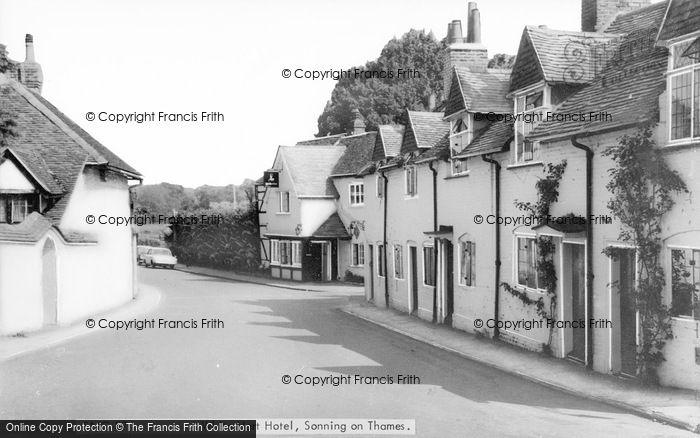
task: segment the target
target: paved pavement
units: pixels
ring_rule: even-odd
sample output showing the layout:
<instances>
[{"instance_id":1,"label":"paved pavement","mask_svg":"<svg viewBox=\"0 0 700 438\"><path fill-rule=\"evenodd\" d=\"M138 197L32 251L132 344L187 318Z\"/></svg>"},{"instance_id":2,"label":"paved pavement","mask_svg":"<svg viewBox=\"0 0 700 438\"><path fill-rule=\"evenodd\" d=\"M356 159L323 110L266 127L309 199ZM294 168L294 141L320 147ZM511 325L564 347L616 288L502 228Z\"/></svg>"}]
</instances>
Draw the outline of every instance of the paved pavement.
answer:
<instances>
[{"instance_id":1,"label":"paved pavement","mask_svg":"<svg viewBox=\"0 0 700 438\"><path fill-rule=\"evenodd\" d=\"M338 311L338 307L362 300L355 292L311 292L246 283L167 270L140 269L141 281L162 290L160 304L145 317L183 322L211 318L223 320L224 328L149 328L138 330L93 329L92 333L0 362L0 418L385 418L416 419L417 437L623 436L697 436L689 432L653 422L614 407L543 386L415 340ZM395 376L399 374L417 376L421 384L404 385L396 384L317 386L281 383L284 375L314 377L357 375L365 377Z\"/></svg>"}]
</instances>

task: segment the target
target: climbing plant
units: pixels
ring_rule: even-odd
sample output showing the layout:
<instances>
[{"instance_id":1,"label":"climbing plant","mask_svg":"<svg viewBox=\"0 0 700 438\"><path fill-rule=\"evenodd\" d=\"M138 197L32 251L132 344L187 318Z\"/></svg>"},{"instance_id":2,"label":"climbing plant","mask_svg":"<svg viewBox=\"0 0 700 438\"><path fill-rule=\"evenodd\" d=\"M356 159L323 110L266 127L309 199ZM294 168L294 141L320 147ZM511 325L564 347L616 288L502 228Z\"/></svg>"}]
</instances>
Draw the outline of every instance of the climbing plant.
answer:
<instances>
[{"instance_id":1,"label":"climbing plant","mask_svg":"<svg viewBox=\"0 0 700 438\"><path fill-rule=\"evenodd\" d=\"M528 296L527 292L503 282L502 288L518 299L525 305L534 305L538 315L543 319L554 319L556 304L557 275L554 260L555 244L550 236L541 236L536 239L537 251L536 269L538 278L538 287L545 290L549 299L549 307L546 306L544 298L541 296L534 300ZM559 196L559 186L567 165L566 159L558 164L548 163L543 170L545 177L539 178L535 186L538 194L536 203L515 201L515 205L519 210L528 212L540 222L546 221L549 216L551 205L557 201ZM549 351L552 339L554 325L550 325L550 329L548 342L543 346L543 350Z\"/></svg>"},{"instance_id":2,"label":"climbing plant","mask_svg":"<svg viewBox=\"0 0 700 438\"><path fill-rule=\"evenodd\" d=\"M640 344L637 349L637 376L645 383L658 384L658 368L664 360L663 349L666 341L672 338L669 307L664 304L663 292L665 287L664 270L661 263L661 253L662 245L660 236L663 216L671 210L674 204L673 195L688 191L686 185L678 173L670 168L666 162L663 151L657 147L653 138L654 125L647 124L639 128L634 134L621 137L618 145L607 148L603 153L614 161L615 165L609 170L610 180L606 187L612 196L607 205L611 212L623 225L618 239L633 245L636 249L638 263L636 267L638 282L630 293L634 299L638 313ZM617 258L619 249L609 247L602 252L612 258Z\"/></svg>"}]
</instances>

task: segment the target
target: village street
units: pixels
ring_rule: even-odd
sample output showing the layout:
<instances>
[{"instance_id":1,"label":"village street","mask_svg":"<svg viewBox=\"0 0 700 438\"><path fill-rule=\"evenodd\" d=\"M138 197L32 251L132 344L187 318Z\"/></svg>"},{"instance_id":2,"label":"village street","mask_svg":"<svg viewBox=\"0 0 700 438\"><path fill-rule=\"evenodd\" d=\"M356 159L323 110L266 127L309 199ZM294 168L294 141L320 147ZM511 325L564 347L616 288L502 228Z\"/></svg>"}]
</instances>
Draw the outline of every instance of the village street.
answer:
<instances>
[{"instance_id":1,"label":"village street","mask_svg":"<svg viewBox=\"0 0 700 438\"><path fill-rule=\"evenodd\" d=\"M629 414L608 406L559 392L487 367L383 329L338 311L337 307L362 296L300 291L227 281L175 271L138 268L141 281L160 289L162 296L159 306L145 318L178 321L220 319L224 328L148 328L141 330L94 329L91 333L50 348L19 356L0 363L0 418L18 418L238 418L388 418L416 420L417 436L431 437L494 436L693 436L693 434ZM394 384L322 386L281 382L284 376L325 377L331 375L394 376ZM418 377L420 384L396 384L398 374Z\"/></svg>"}]
</instances>

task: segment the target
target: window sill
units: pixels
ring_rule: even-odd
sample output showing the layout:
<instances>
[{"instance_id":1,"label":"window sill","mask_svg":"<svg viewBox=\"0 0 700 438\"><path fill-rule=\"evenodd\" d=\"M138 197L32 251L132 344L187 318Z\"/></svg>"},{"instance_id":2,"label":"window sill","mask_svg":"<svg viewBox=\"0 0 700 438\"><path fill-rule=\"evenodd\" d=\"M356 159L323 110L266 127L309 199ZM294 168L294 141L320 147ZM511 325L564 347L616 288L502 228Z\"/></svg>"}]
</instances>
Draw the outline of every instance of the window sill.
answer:
<instances>
[{"instance_id":1,"label":"window sill","mask_svg":"<svg viewBox=\"0 0 700 438\"><path fill-rule=\"evenodd\" d=\"M689 324L700 324L700 320L697 320L691 317L681 316L672 316L671 319L680 323Z\"/></svg>"},{"instance_id":2,"label":"window sill","mask_svg":"<svg viewBox=\"0 0 700 438\"><path fill-rule=\"evenodd\" d=\"M410 195L405 195L404 200L411 200L418 199L418 195L408 196Z\"/></svg>"},{"instance_id":3,"label":"window sill","mask_svg":"<svg viewBox=\"0 0 700 438\"><path fill-rule=\"evenodd\" d=\"M364 207L365 205L364 203L358 204L352 204L352 203L348 205L352 208L360 207Z\"/></svg>"},{"instance_id":4,"label":"window sill","mask_svg":"<svg viewBox=\"0 0 700 438\"><path fill-rule=\"evenodd\" d=\"M444 177L444 180L458 179L461 178L468 177L470 173L468 171L457 174L455 174Z\"/></svg>"},{"instance_id":5,"label":"window sill","mask_svg":"<svg viewBox=\"0 0 700 438\"><path fill-rule=\"evenodd\" d=\"M671 150L676 149L680 149L700 146L700 138L694 138L696 139L678 140L670 141L660 148L663 149L667 149Z\"/></svg>"},{"instance_id":6,"label":"window sill","mask_svg":"<svg viewBox=\"0 0 700 438\"><path fill-rule=\"evenodd\" d=\"M436 287L435 285L431 285L423 283L423 287L431 288L435 288Z\"/></svg>"},{"instance_id":7,"label":"window sill","mask_svg":"<svg viewBox=\"0 0 700 438\"><path fill-rule=\"evenodd\" d=\"M540 161L529 161L525 162L517 163L506 166L507 169L514 169L528 167L538 166L542 166L544 162Z\"/></svg>"},{"instance_id":8,"label":"window sill","mask_svg":"<svg viewBox=\"0 0 700 438\"><path fill-rule=\"evenodd\" d=\"M518 284L512 287L522 292L531 293L542 295L546 295L546 290L542 289L538 289L525 286Z\"/></svg>"},{"instance_id":9,"label":"window sill","mask_svg":"<svg viewBox=\"0 0 700 438\"><path fill-rule=\"evenodd\" d=\"M276 212L277 215L289 215L292 213L290 212Z\"/></svg>"}]
</instances>

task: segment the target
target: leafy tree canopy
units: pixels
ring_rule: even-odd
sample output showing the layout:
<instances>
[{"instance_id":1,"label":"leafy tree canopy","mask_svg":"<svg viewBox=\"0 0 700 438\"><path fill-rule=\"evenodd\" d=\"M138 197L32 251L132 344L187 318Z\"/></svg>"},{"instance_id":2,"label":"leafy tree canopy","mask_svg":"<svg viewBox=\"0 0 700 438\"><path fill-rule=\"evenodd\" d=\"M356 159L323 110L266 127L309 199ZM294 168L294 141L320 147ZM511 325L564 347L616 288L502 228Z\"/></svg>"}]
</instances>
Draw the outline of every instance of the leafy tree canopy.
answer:
<instances>
[{"instance_id":1,"label":"leafy tree canopy","mask_svg":"<svg viewBox=\"0 0 700 438\"><path fill-rule=\"evenodd\" d=\"M387 42L378 59L356 68L366 71L378 71L393 72L393 78L355 78L353 74L348 78L340 78L332 93L331 98L318 120L318 136L343 133L350 131L354 121L352 111L357 108L365 118L368 130L376 130L378 125L383 124L407 122L403 119L405 109L427 111L433 109L436 101L442 94L442 82L443 56L446 46L444 42L437 41L433 34L420 30L411 30L400 38L395 38ZM409 78L405 77L397 78L398 69L404 70L415 69L419 74Z\"/></svg>"}]
</instances>

